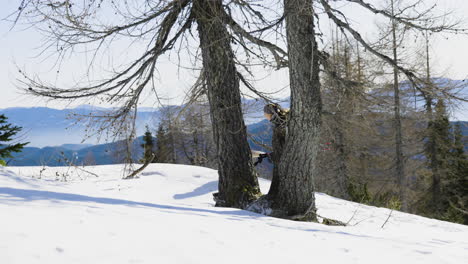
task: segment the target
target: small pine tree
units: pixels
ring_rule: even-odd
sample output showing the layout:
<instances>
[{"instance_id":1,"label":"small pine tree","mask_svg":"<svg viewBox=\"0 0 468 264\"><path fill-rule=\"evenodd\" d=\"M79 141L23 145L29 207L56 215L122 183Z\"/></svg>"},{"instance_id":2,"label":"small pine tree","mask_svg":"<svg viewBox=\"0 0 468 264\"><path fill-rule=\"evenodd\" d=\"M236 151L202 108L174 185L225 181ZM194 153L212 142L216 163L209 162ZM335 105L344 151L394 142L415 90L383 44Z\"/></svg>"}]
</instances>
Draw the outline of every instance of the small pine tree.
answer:
<instances>
[{"instance_id":1,"label":"small pine tree","mask_svg":"<svg viewBox=\"0 0 468 264\"><path fill-rule=\"evenodd\" d=\"M154 143L152 134L149 129L147 125L146 127L146 131L143 138L143 143L141 146L143 147L144 151L143 163L149 160L151 160L148 162L152 162L154 158L153 153L154 155L154 150L153 152L154 147Z\"/></svg>"},{"instance_id":2,"label":"small pine tree","mask_svg":"<svg viewBox=\"0 0 468 264\"><path fill-rule=\"evenodd\" d=\"M8 158L12 158L11 152L21 152L24 146L30 142L24 143L7 144L11 142L16 134L21 131L22 127L14 126L8 123L7 122L7 117L3 113L0 117L0 160L2 165L6 165L6 162L2 159Z\"/></svg>"},{"instance_id":3,"label":"small pine tree","mask_svg":"<svg viewBox=\"0 0 468 264\"><path fill-rule=\"evenodd\" d=\"M156 140L155 157L154 162L161 163L165 163L169 162L168 156L167 141L167 134L161 122L158 127L158 130L156 136Z\"/></svg>"},{"instance_id":4,"label":"small pine tree","mask_svg":"<svg viewBox=\"0 0 468 264\"><path fill-rule=\"evenodd\" d=\"M352 181L350 181L348 185L348 192L350 196L350 200L356 202L366 204L370 204L372 200L372 198L369 192L368 188L367 183L360 183Z\"/></svg>"}]
</instances>

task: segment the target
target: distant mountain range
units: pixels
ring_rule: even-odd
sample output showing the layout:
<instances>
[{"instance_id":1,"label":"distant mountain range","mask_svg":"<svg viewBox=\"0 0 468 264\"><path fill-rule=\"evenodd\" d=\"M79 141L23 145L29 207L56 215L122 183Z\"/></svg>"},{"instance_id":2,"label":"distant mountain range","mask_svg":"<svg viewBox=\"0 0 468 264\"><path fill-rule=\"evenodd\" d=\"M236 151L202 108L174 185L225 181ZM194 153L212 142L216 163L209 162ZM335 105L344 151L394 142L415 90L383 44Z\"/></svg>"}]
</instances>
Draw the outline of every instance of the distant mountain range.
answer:
<instances>
[{"instance_id":1,"label":"distant mountain range","mask_svg":"<svg viewBox=\"0 0 468 264\"><path fill-rule=\"evenodd\" d=\"M72 109L55 109L43 107L23 108L19 107L0 109L0 114L5 114L8 118L8 122L23 127L20 137L21 142L30 142L21 153L15 154L9 165L14 166L38 166L42 165L53 166L67 165L68 161L74 164L112 164L122 162L122 157L115 156L119 149L123 149L123 142L106 142L101 145L96 137L92 137L82 142L86 134L86 126L82 123L77 123L73 116L78 114L83 116L98 112L103 113L112 109L98 108L90 106L82 106ZM248 128L253 130L264 129L268 130L268 122L255 123L263 119L263 101L247 98L244 102L246 124L254 124ZM138 112L136 121L137 135L144 135L146 124L151 128L156 129L162 114L159 108L141 108ZM134 160L139 160L143 151L141 147L143 137L138 137L133 144ZM262 146L257 146L254 142L249 141L255 149L262 150Z\"/></svg>"},{"instance_id":2,"label":"distant mountain range","mask_svg":"<svg viewBox=\"0 0 468 264\"><path fill-rule=\"evenodd\" d=\"M0 114L6 114L10 123L23 127L20 137L20 142L31 142L21 154L17 155L10 165L24 166L29 165L64 165L63 156L79 164L93 162L97 164L110 164L119 162L119 157L115 157L115 151L122 143L108 143L103 140L99 141L97 137L91 137L84 141L86 134L86 125L75 120L73 115L85 116L91 113L103 113L113 109L84 105L71 109L55 109L43 107L24 108L19 107L0 109ZM266 151L263 145L269 141L271 137L270 123L263 118L263 111L264 101L255 99L243 99L244 109L244 116L249 133L256 136L248 140L253 149ZM159 108L146 108L139 108L136 121L137 135L143 136L146 124L151 128L156 129L162 114ZM455 120L461 120L463 133L468 143L468 103L463 103L453 115ZM141 153L141 137L134 142L134 153ZM451 82L461 86L465 81L454 81L446 79L439 79L443 83ZM280 104L284 107L289 107L289 97ZM461 93L462 96L468 96L466 87Z\"/></svg>"},{"instance_id":3,"label":"distant mountain range","mask_svg":"<svg viewBox=\"0 0 468 264\"><path fill-rule=\"evenodd\" d=\"M14 154L14 158L10 160L8 165L13 166L62 166L71 164L80 165L100 165L120 163L124 161L122 155L125 145L121 140L116 142L96 145L84 144L65 144L60 146L39 148L33 147L25 147L21 153ZM268 152L271 151L263 146L270 144L272 132L270 123L266 120L264 120L247 126L247 131L252 137L248 139L251 149ZM137 137L132 144L132 157L135 162L142 158L143 150L141 146L143 142L143 137ZM460 122L466 143L465 148L468 154L468 122ZM264 170L266 174L271 169L272 164L265 162L256 169ZM155 137L154 142L158 141Z\"/></svg>"},{"instance_id":4,"label":"distant mountain range","mask_svg":"<svg viewBox=\"0 0 468 264\"><path fill-rule=\"evenodd\" d=\"M94 136L86 139L86 124L83 122L77 122L76 116L86 116L92 113L106 113L113 109L96 107L85 105L71 109L56 109L44 107L31 107L33 108L17 107L0 109L0 114L4 114L8 117L8 122L23 128L20 137L21 141L31 143L27 146L39 148L50 146L60 146L64 144L69 144L80 145L84 143L93 145L105 142L105 139L98 140L98 137ZM137 135L143 135L145 131L146 124L151 128L157 128L161 115L161 108L156 108L143 107L138 110L136 123ZM253 99L245 99L244 104L246 113L245 118L247 124L255 123L263 119L263 113L262 111L264 103L262 101Z\"/></svg>"},{"instance_id":5,"label":"distant mountain range","mask_svg":"<svg viewBox=\"0 0 468 264\"><path fill-rule=\"evenodd\" d=\"M21 153L13 153L14 158L10 160L7 160L9 166L64 166L72 164L77 165L99 165L123 163L124 159L123 155L125 147L124 142L120 141L116 142L96 145L66 144L60 146L39 148L33 147L25 147ZM143 142L143 137L136 138L131 147L133 160L137 161L142 157L143 149L141 146Z\"/></svg>"},{"instance_id":6,"label":"distant mountain range","mask_svg":"<svg viewBox=\"0 0 468 264\"><path fill-rule=\"evenodd\" d=\"M75 165L100 165L122 163L125 146L123 140L115 142L95 145L87 144L65 144L53 147L49 146L41 148L35 147L25 147L21 153L13 153L14 158L8 161L8 166L63 166L71 163ZM271 138L271 127L267 119L247 126L248 133L255 135L255 141L249 138L249 143L252 149L263 151L269 151L263 147L263 144L268 145ZM140 160L144 151L141 146L143 143L143 137L137 137L132 144L132 157L134 161ZM156 137L153 142L157 142Z\"/></svg>"},{"instance_id":7,"label":"distant mountain range","mask_svg":"<svg viewBox=\"0 0 468 264\"><path fill-rule=\"evenodd\" d=\"M8 122L12 123L23 128L20 137L22 141L30 142L29 147L59 146L63 144L80 144L84 143L91 144L95 144L99 143L97 137L92 137L83 142L86 135L86 123L76 122L75 116L85 116L91 113L102 113L111 109L95 108L88 106L83 106L72 109L57 109L42 107L24 108L20 107L0 109L0 114L4 114L8 117ZM159 109L149 109L147 108L143 111L139 111L137 115L137 135L143 135L146 125L153 125L159 123Z\"/></svg>"}]
</instances>

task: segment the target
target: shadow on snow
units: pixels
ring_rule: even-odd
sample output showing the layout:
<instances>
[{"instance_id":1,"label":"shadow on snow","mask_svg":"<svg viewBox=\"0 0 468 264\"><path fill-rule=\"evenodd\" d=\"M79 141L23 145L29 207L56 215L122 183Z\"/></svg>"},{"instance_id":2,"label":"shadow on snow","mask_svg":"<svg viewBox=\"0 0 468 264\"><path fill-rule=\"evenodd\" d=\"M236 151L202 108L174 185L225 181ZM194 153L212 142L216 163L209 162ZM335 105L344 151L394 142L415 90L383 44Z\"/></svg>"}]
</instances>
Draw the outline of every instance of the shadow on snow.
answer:
<instances>
[{"instance_id":1,"label":"shadow on snow","mask_svg":"<svg viewBox=\"0 0 468 264\"><path fill-rule=\"evenodd\" d=\"M224 210L216 210L179 206L167 205L110 198L94 197L85 195L66 193L5 187L0 187L0 202L6 202L10 201L15 202L49 201L54 202L66 201L73 202L87 202L108 205L123 205L137 208L142 207L154 208L162 210L166 210L170 213L179 213L186 212L190 214L194 214L207 217L206 213L225 216L230 220L234 220L241 221L247 219L259 219L267 216L247 211L238 209ZM382 239L374 237L358 234L354 234L342 231L341 227L337 230L333 227L328 227L321 229L311 229L310 226L289 226L292 222L285 220L285 225L277 223L272 223L268 221L267 224L274 227L284 228L294 230L300 230L308 232L319 232L339 235L343 235L349 237L365 238ZM175 195L178 199L182 199L197 195L201 195L211 190L217 181L212 181L188 193ZM94 208L98 209L100 207L88 206Z\"/></svg>"},{"instance_id":2,"label":"shadow on snow","mask_svg":"<svg viewBox=\"0 0 468 264\"><path fill-rule=\"evenodd\" d=\"M203 195L217 190L218 188L218 181L216 180L217 181L212 181L205 184L197 188L190 192L181 194L176 194L172 197L175 199L185 199L198 196L202 196Z\"/></svg>"},{"instance_id":3,"label":"shadow on snow","mask_svg":"<svg viewBox=\"0 0 468 264\"><path fill-rule=\"evenodd\" d=\"M1 168L1 165L0 168L0 173L1 171L0 177L6 177L13 180L18 183L27 185L31 187L38 187L38 185L32 183L23 179L24 178L19 177L13 172L5 168Z\"/></svg>"},{"instance_id":4,"label":"shadow on snow","mask_svg":"<svg viewBox=\"0 0 468 264\"><path fill-rule=\"evenodd\" d=\"M176 206L134 201L119 199L99 197L95 197L77 194L55 192L47 191L24 189L4 187L0 187L0 201L18 198L18 200L12 200L15 201L23 201L27 202L44 200L55 201L87 202L109 205L122 205L134 207L147 207L167 210L198 213L207 213L232 216L242 216L252 218L258 218L263 216L251 212L240 210L231 210L227 211L196 208Z\"/></svg>"}]
</instances>

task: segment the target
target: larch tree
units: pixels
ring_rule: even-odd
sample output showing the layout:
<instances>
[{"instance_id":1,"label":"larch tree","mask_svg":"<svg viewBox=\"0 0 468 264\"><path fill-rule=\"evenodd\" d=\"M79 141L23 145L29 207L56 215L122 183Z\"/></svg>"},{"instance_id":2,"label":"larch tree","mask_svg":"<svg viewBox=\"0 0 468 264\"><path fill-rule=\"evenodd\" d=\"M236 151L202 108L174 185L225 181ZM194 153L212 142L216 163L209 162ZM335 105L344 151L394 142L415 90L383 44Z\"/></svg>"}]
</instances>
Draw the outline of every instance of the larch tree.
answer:
<instances>
[{"instance_id":1,"label":"larch tree","mask_svg":"<svg viewBox=\"0 0 468 264\"><path fill-rule=\"evenodd\" d=\"M312 221L316 220L314 190L314 176L316 172L315 161L317 157L321 119L321 103L319 73L319 57L313 55L318 55L318 47L315 41L314 10L310 1L285 0L284 5L284 11L288 51L288 64L290 79L291 98L290 103L291 108L288 116L284 149L278 166L277 188L255 204L251 204L251 209L258 212L267 212L271 215L279 217L299 220Z\"/></svg>"},{"instance_id":2,"label":"larch tree","mask_svg":"<svg viewBox=\"0 0 468 264\"><path fill-rule=\"evenodd\" d=\"M217 167L212 134L211 124L209 120L209 107L205 101L205 99L199 98L198 100L187 106L183 107L179 116L181 120L182 131L178 146L183 152L186 159L192 165L208 167L215 169L217 169Z\"/></svg>"},{"instance_id":3,"label":"larch tree","mask_svg":"<svg viewBox=\"0 0 468 264\"><path fill-rule=\"evenodd\" d=\"M24 82L30 93L57 99L75 99L93 96L102 96L109 102L120 103L122 107L115 113L107 118L111 124L119 124L122 119L135 118L137 106L145 88L155 89L154 76L160 57L185 43L193 26L197 26L196 40L199 44L202 61L202 67L199 85L208 95L215 144L217 148L219 175L219 192L216 196L217 205L243 208L256 199L260 193L251 158L241 106L240 93L240 81L258 95L262 94L252 88L237 68L248 66L241 64L232 47L234 42L244 54L255 57L263 63L280 67L287 65L289 70L291 95L291 109L288 121L285 150L279 166L280 181L278 191L270 200L273 214L280 217L303 220L316 220L314 190L314 178L317 173L316 159L318 154L322 111L320 78L321 65L326 69L328 55L319 48L319 16L324 13L348 38L354 38L364 49L399 70L411 81L416 83L419 79L413 72L371 46L331 0L283 0L284 11L277 19L267 20L261 10L273 13L280 8L280 3L274 3L272 8L266 9L259 3L241 0L229 1L215 0L127 1L120 2L99 0L71 1L53 1L23 0L16 16L42 27L47 34L53 47L57 47L58 57L83 45L94 45L95 51L108 44L118 37L147 42L140 55L125 67L118 69L107 79L72 88L63 88L51 86L23 72ZM438 32L451 29L449 24L436 22L430 9L424 11L417 3L396 16L363 0L343 0L376 15L392 19L416 30ZM281 27L284 21L288 53L266 40L267 32ZM115 18L103 19L101 11L106 5L115 14ZM431 24L418 23L423 20Z\"/></svg>"},{"instance_id":4,"label":"larch tree","mask_svg":"<svg viewBox=\"0 0 468 264\"><path fill-rule=\"evenodd\" d=\"M229 34L223 21L224 11L222 1L199 0L194 2L194 11L197 17L198 31L200 38L202 58L208 97L210 105L214 139L217 149L219 173L219 182L218 186L219 192L215 197L217 204L223 206L229 206L244 207L255 199L260 192L255 174L250 151L247 141L247 135L242 113L239 80L229 38Z\"/></svg>"},{"instance_id":5,"label":"larch tree","mask_svg":"<svg viewBox=\"0 0 468 264\"><path fill-rule=\"evenodd\" d=\"M400 86L399 77L399 72L397 67L393 67L393 77L394 99L394 118L395 140L395 166L396 176L399 188L399 197L402 204L402 210L407 211L406 187L404 167L403 144L403 140L401 118ZM393 60L398 62L397 28L396 19L391 19L392 44ZM390 5L391 13L393 17L396 15L395 9L395 0L391 0Z\"/></svg>"},{"instance_id":6,"label":"larch tree","mask_svg":"<svg viewBox=\"0 0 468 264\"><path fill-rule=\"evenodd\" d=\"M319 165L321 171L316 180L318 190L325 191L331 195L349 200L354 198L349 194L350 185L367 178L367 166L362 166L367 144L372 136L373 124L369 124L369 106L371 101L367 96L367 91L371 85L365 69L368 68L368 62L361 54L359 48L347 41L339 32L334 31L332 41L326 46L330 46L329 70L324 72L321 77L324 109L322 136L322 147ZM363 142L362 137L368 139Z\"/></svg>"},{"instance_id":7,"label":"larch tree","mask_svg":"<svg viewBox=\"0 0 468 264\"><path fill-rule=\"evenodd\" d=\"M232 43L239 45L243 53L254 56L266 64L280 67L284 62L285 52L268 41L261 39L264 33L277 27L282 20L268 21L259 10L264 7L243 1L224 2L219 0L131 1L110 1L96 0L74 1L53 1L23 0L13 18L15 23L22 21L32 24L46 34L45 50L54 51L59 60L82 49L90 52L93 64L97 55L103 52L118 39L126 39L134 43L139 43L140 55L122 65L111 65L112 74L105 78L77 84L70 87L59 87L45 83L41 78L32 77L25 71L20 71L24 78L23 83L29 93L54 99L71 100L100 97L104 102L119 105L118 110L108 115L94 117L101 125L96 129L100 132L111 127L120 128L122 121L135 120L137 107L146 90L156 91L155 77L161 57L170 52L180 53L183 46L188 47L194 42L199 42L202 62L198 84L206 93L210 104L214 139L217 148L219 175L219 192L216 196L216 205L242 208L255 199L260 192L247 140L246 130L242 115L240 95L240 81L248 83L237 68L242 59L238 58L231 47ZM199 55L188 52L193 61ZM128 135L132 138L135 133L134 128ZM244 29L241 25L247 24L250 29ZM192 31L196 26L197 32Z\"/></svg>"},{"instance_id":8,"label":"larch tree","mask_svg":"<svg viewBox=\"0 0 468 264\"><path fill-rule=\"evenodd\" d=\"M286 24L285 28L287 37L288 53L288 61L291 95L291 109L287 126L287 131L285 147L279 166L280 181L277 194L270 198L266 205L271 207L273 215L287 218L305 220L312 220L316 219L314 191L314 179L318 171L316 164L319 147L322 112L320 73L321 64L327 71L327 61L329 56L318 47L319 29L319 13L325 14L329 19L344 35L357 41L359 45L378 58L405 75L408 80L417 85L418 89L422 91L421 80L412 70L406 68L397 61L374 48L370 44L349 21L340 9L335 7L333 1L325 0L310 1L306 0L284 0L284 13ZM409 28L419 31L440 32L445 31L458 32L455 28L456 23L450 23L445 20L435 20L433 14L434 8L425 9L419 5L424 1L418 1L414 4L409 6L397 15L393 14L384 8L379 8L364 0L346 0L344 1L362 8L372 14L396 21ZM260 207L266 204L262 203Z\"/></svg>"},{"instance_id":9,"label":"larch tree","mask_svg":"<svg viewBox=\"0 0 468 264\"><path fill-rule=\"evenodd\" d=\"M411 5L420 4L424 1L409 2L406 0L384 0L385 9L392 17L388 18L385 22L379 25L380 32L379 40L374 47L385 53L400 65L408 64L408 48L405 48L411 40L409 32L412 29L399 21L394 17L401 16ZM392 128L394 136L393 145L395 150L394 155L394 163L393 167L397 187L394 191L402 205L401 210L408 211L407 192L407 184L405 168L405 163L407 159L403 147L405 143L403 139L408 136L403 134L403 128L402 119L404 119L402 107L404 107L402 100L407 96L401 88L409 86L401 82L400 72L397 66L391 67L391 81L393 101L392 105L393 115ZM418 18L411 19L413 23L419 23ZM388 65L382 66L384 72Z\"/></svg>"}]
</instances>

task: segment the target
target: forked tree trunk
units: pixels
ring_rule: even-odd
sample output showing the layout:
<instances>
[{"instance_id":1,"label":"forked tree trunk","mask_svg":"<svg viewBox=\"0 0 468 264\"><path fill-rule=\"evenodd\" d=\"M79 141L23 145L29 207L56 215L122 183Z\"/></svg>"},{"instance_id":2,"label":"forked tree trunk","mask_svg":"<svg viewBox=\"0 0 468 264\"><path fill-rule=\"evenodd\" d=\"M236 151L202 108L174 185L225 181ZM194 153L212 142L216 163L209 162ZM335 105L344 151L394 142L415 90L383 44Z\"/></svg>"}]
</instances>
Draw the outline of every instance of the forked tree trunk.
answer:
<instances>
[{"instance_id":1,"label":"forked tree trunk","mask_svg":"<svg viewBox=\"0 0 468 264\"><path fill-rule=\"evenodd\" d=\"M249 203L257 198L260 193L258 182L252 161L250 148L247 141L247 135L242 113L239 84L228 32L222 20L222 0L194 0L194 9L200 40L206 84L208 93L213 130L213 134L218 156L219 192L215 197L217 206L244 208Z\"/></svg>"},{"instance_id":2,"label":"forked tree trunk","mask_svg":"<svg viewBox=\"0 0 468 264\"><path fill-rule=\"evenodd\" d=\"M314 176L317 172L316 159L318 153L321 122L321 101L319 75L318 49L315 41L314 22L314 11L310 0L284 0L287 33L291 97L291 109L287 128L286 143L279 167L279 181L278 192L273 202L273 210L284 213L284 216L302 220L316 220L314 190Z\"/></svg>"}]
</instances>

